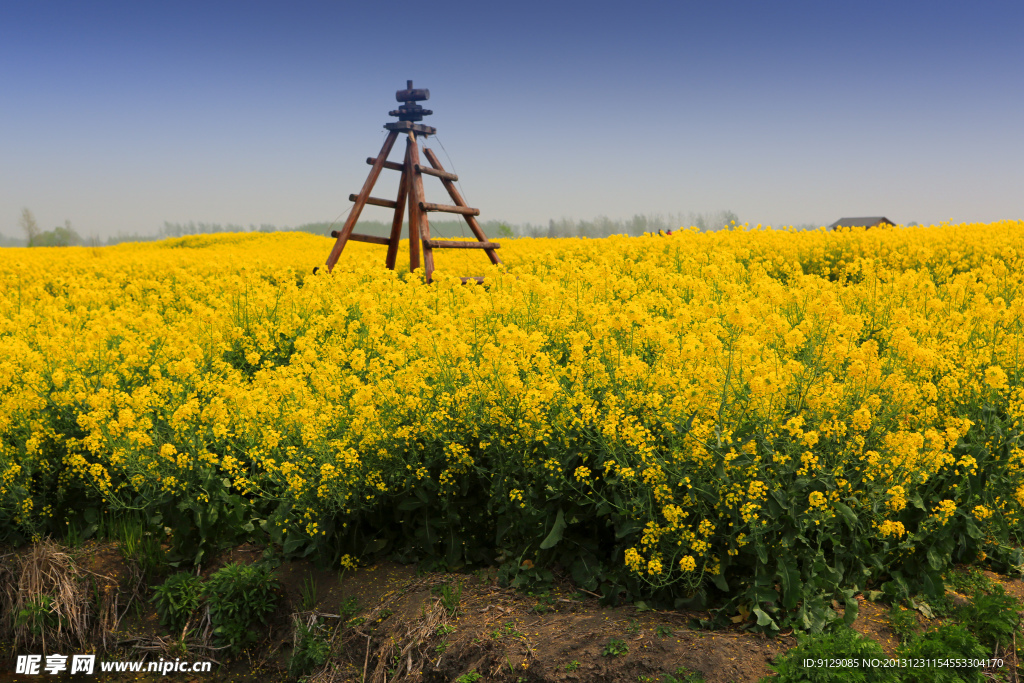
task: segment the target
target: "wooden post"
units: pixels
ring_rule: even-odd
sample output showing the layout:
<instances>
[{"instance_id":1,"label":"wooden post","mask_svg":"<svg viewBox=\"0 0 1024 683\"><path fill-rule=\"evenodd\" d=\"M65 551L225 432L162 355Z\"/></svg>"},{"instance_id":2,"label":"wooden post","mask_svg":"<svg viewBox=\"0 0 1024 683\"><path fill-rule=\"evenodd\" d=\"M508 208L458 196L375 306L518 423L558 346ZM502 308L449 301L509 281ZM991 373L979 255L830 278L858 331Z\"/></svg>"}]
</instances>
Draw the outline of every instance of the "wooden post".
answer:
<instances>
[{"instance_id":1,"label":"wooden post","mask_svg":"<svg viewBox=\"0 0 1024 683\"><path fill-rule=\"evenodd\" d=\"M410 173L409 181L410 189L408 200L411 209L415 204L416 218L415 222L410 211L410 243L416 241L422 243L426 281L431 283L434 269L433 248L427 243L430 239L429 223L426 211L422 210L422 204L424 200L424 193L422 177L415 169L419 162L418 146L416 142L414 132L409 132L409 162L408 166Z\"/></svg>"},{"instance_id":2,"label":"wooden post","mask_svg":"<svg viewBox=\"0 0 1024 683\"><path fill-rule=\"evenodd\" d=\"M405 162L402 167L402 174L399 183L398 194L386 259L386 267L392 270L395 269L405 212L405 205L407 197L407 176L406 169L409 165L409 152L407 146Z\"/></svg>"},{"instance_id":3,"label":"wooden post","mask_svg":"<svg viewBox=\"0 0 1024 683\"><path fill-rule=\"evenodd\" d=\"M379 155L374 163L361 191L358 195L344 226L338 235L336 242L329 255L326 264L330 273L341 254L375 184L398 135L397 131L391 131L387 137Z\"/></svg>"},{"instance_id":4,"label":"wooden post","mask_svg":"<svg viewBox=\"0 0 1024 683\"><path fill-rule=\"evenodd\" d=\"M419 228L419 208L413 176L414 172L411 162L412 158L411 153L415 143L411 133L407 140L404 176L407 184L407 190L406 195L408 207L409 223L410 272L414 271L420 266L419 249L419 240L417 235Z\"/></svg>"}]
</instances>

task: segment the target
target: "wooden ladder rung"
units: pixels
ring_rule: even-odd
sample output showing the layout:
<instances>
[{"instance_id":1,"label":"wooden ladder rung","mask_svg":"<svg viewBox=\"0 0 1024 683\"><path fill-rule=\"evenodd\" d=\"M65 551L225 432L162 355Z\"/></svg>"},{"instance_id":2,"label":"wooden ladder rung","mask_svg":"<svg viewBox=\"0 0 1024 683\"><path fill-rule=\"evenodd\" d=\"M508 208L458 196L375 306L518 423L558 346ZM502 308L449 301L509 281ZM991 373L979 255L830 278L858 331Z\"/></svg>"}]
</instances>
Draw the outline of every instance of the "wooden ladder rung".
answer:
<instances>
[{"instance_id":1,"label":"wooden ladder rung","mask_svg":"<svg viewBox=\"0 0 1024 683\"><path fill-rule=\"evenodd\" d=\"M469 241L454 241L430 239L423 242L431 248L479 249L495 249L500 248L500 244L491 242Z\"/></svg>"},{"instance_id":2,"label":"wooden ladder rung","mask_svg":"<svg viewBox=\"0 0 1024 683\"><path fill-rule=\"evenodd\" d=\"M458 182L458 176L455 174L416 164L416 171L425 174L454 182Z\"/></svg>"},{"instance_id":3,"label":"wooden ladder rung","mask_svg":"<svg viewBox=\"0 0 1024 683\"><path fill-rule=\"evenodd\" d=\"M388 238L354 233L350 233L348 240L353 241L362 242L385 245L389 245L390 241ZM331 231L331 237L336 238L340 235L340 231Z\"/></svg>"},{"instance_id":4,"label":"wooden ladder rung","mask_svg":"<svg viewBox=\"0 0 1024 683\"><path fill-rule=\"evenodd\" d=\"M366 203L372 205L380 206L393 209L397 207L397 202L393 200L384 199L371 197L367 197ZM354 194L350 194L349 200L355 203L358 199L358 195Z\"/></svg>"},{"instance_id":5,"label":"wooden ladder rung","mask_svg":"<svg viewBox=\"0 0 1024 683\"><path fill-rule=\"evenodd\" d=\"M420 202L419 205L421 210L429 212L443 212L452 213L470 216L477 216L481 213L478 209L467 207L450 205L446 205L424 202Z\"/></svg>"},{"instance_id":6,"label":"wooden ladder rung","mask_svg":"<svg viewBox=\"0 0 1024 683\"><path fill-rule=\"evenodd\" d=\"M404 170L403 165L395 162L385 161L383 164L383 168L400 171ZM367 164L372 166L376 162L376 158L368 157L366 160Z\"/></svg>"}]
</instances>

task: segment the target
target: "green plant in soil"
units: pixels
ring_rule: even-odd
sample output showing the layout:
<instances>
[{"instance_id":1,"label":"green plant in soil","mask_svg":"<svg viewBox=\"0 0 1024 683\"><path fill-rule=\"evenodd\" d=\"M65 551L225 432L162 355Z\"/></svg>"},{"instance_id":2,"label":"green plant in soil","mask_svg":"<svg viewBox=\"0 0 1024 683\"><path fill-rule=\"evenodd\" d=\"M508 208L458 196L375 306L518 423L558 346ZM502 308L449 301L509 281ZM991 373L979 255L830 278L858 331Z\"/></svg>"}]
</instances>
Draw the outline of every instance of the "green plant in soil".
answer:
<instances>
[{"instance_id":1,"label":"green plant in soil","mask_svg":"<svg viewBox=\"0 0 1024 683\"><path fill-rule=\"evenodd\" d=\"M118 544L120 552L126 561L137 568L144 580L151 581L165 574L168 565L163 548L160 543L159 537L149 530L141 520L133 516L120 519L112 524L113 535Z\"/></svg>"},{"instance_id":2,"label":"green plant in soil","mask_svg":"<svg viewBox=\"0 0 1024 683\"><path fill-rule=\"evenodd\" d=\"M971 595L978 591L990 592L994 586L994 582L979 569L975 567L958 567L950 570L943 576L946 587L965 595Z\"/></svg>"},{"instance_id":3,"label":"green plant in soil","mask_svg":"<svg viewBox=\"0 0 1024 683\"><path fill-rule=\"evenodd\" d=\"M233 654L256 641L256 627L265 623L275 607L277 582L273 577L271 569L264 564L229 564L214 573L204 587L215 637L221 645L227 645Z\"/></svg>"},{"instance_id":4,"label":"green plant in soil","mask_svg":"<svg viewBox=\"0 0 1024 683\"><path fill-rule=\"evenodd\" d=\"M948 594L943 595L926 600L934 618L944 619L952 616L956 609L954 602Z\"/></svg>"},{"instance_id":5,"label":"green plant in soil","mask_svg":"<svg viewBox=\"0 0 1024 683\"><path fill-rule=\"evenodd\" d=\"M161 584L153 588L154 594L151 600L155 605L160 621L174 636L178 636L190 618L200 606L202 595L202 582L200 578L187 572L179 572L169 577Z\"/></svg>"},{"instance_id":6,"label":"green plant in soil","mask_svg":"<svg viewBox=\"0 0 1024 683\"><path fill-rule=\"evenodd\" d=\"M886 655L878 643L863 637L848 627L844 625L835 628L832 632L798 637L798 645L777 659L768 667L777 673L777 677L761 679L762 683L895 683L897 679L893 669L879 667L841 666L820 668L805 666L805 660L852 661L859 663L864 659L885 659Z\"/></svg>"},{"instance_id":7,"label":"green plant in soil","mask_svg":"<svg viewBox=\"0 0 1024 683\"><path fill-rule=\"evenodd\" d=\"M699 672L691 672L684 667L680 667L672 674L663 674L662 679L662 683L701 683L705 680L703 674Z\"/></svg>"},{"instance_id":8,"label":"green plant in soil","mask_svg":"<svg viewBox=\"0 0 1024 683\"><path fill-rule=\"evenodd\" d=\"M34 596L30 599L24 608L20 610L15 618L15 626L26 630L34 638L39 638L57 626L58 619L52 610L53 598L46 594Z\"/></svg>"},{"instance_id":9,"label":"green plant in soil","mask_svg":"<svg viewBox=\"0 0 1024 683\"><path fill-rule=\"evenodd\" d=\"M458 606L461 599L462 589L462 584L458 582L454 582L454 588L452 582L447 582L439 587L435 587L434 592L439 595L442 605L447 613L451 616L456 616L458 612Z\"/></svg>"},{"instance_id":10,"label":"green plant in soil","mask_svg":"<svg viewBox=\"0 0 1024 683\"><path fill-rule=\"evenodd\" d=\"M627 644L622 639L611 638L602 650L602 656L611 657L615 657L622 656L628 653L629 649Z\"/></svg>"},{"instance_id":11,"label":"green plant in soil","mask_svg":"<svg viewBox=\"0 0 1024 683\"><path fill-rule=\"evenodd\" d=\"M917 633L919 626L915 611L895 604L890 609L888 615L891 628L898 639L900 643L906 643Z\"/></svg>"},{"instance_id":12,"label":"green plant in soil","mask_svg":"<svg viewBox=\"0 0 1024 683\"><path fill-rule=\"evenodd\" d=\"M913 638L909 644L901 647L896 655L902 658L922 660L941 659L985 659L991 655L963 625L953 624L945 624ZM985 679L980 669L976 668L957 669L946 667L909 667L900 671L901 683L982 683Z\"/></svg>"},{"instance_id":13,"label":"green plant in soil","mask_svg":"<svg viewBox=\"0 0 1024 683\"><path fill-rule=\"evenodd\" d=\"M352 618L359 612L360 608L358 597L354 596L350 596L340 603L338 610L342 618L342 622L349 626L353 626L361 624L366 620L362 618L356 619Z\"/></svg>"},{"instance_id":14,"label":"green plant in soil","mask_svg":"<svg viewBox=\"0 0 1024 683\"><path fill-rule=\"evenodd\" d=\"M291 676L298 678L304 676L325 663L330 654L330 643L327 630L322 624L318 623L309 624L298 621L296 628L296 645L289 663L288 669Z\"/></svg>"},{"instance_id":15,"label":"green plant in soil","mask_svg":"<svg viewBox=\"0 0 1024 683\"><path fill-rule=\"evenodd\" d=\"M959 610L957 617L978 639L984 647L1005 649L1012 643L1014 634L1021 627L1020 603L1017 599L1006 593L1003 586L996 584L989 594L977 589L972 598L972 602Z\"/></svg>"},{"instance_id":16,"label":"green plant in soil","mask_svg":"<svg viewBox=\"0 0 1024 683\"><path fill-rule=\"evenodd\" d=\"M523 634L517 630L513 622L507 622L502 627L491 632L492 639L497 640L506 637L511 637L515 638L522 637Z\"/></svg>"},{"instance_id":17,"label":"green plant in soil","mask_svg":"<svg viewBox=\"0 0 1024 683\"><path fill-rule=\"evenodd\" d=\"M315 580L310 576L305 576L300 591L300 598L302 609L308 611L315 609L317 602L317 589Z\"/></svg>"}]
</instances>

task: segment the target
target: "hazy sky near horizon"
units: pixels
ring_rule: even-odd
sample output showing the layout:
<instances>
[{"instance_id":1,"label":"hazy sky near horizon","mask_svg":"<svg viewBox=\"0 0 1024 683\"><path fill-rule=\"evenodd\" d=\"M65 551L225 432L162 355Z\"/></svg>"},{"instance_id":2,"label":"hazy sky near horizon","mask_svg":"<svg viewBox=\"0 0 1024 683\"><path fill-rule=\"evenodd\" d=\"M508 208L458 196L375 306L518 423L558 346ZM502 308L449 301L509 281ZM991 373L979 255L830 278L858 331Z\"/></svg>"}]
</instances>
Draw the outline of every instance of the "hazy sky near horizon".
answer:
<instances>
[{"instance_id":1,"label":"hazy sky near horizon","mask_svg":"<svg viewBox=\"0 0 1024 683\"><path fill-rule=\"evenodd\" d=\"M430 90L428 123L439 130L427 143L459 174L464 195L485 220L544 223L549 219L730 210L752 224L828 223L842 216L884 215L898 222L987 221L1024 216L1024 2L926 2L569 2L524 0L512 3L460 2L56 2L0 3L0 234L18 238L21 208L30 207L44 230L69 221L82 236L156 232L164 221L291 225L333 219L349 207L348 194L358 192L385 137L384 124L406 79ZM373 195L393 198L398 174L386 170ZM427 200L448 203L442 185L428 178ZM368 206L364 218L385 220L388 210Z\"/></svg>"}]
</instances>

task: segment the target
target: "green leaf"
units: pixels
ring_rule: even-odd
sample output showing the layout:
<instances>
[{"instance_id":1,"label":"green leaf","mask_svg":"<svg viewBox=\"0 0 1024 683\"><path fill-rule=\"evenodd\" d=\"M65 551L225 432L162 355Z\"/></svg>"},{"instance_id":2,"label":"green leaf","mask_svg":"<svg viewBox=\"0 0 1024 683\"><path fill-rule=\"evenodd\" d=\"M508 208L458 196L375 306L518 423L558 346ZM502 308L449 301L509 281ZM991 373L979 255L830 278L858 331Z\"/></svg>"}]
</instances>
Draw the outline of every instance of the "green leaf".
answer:
<instances>
[{"instance_id":1,"label":"green leaf","mask_svg":"<svg viewBox=\"0 0 1024 683\"><path fill-rule=\"evenodd\" d=\"M768 553L764 543L756 542L755 544L759 561L764 565L768 565Z\"/></svg>"},{"instance_id":2,"label":"green leaf","mask_svg":"<svg viewBox=\"0 0 1024 683\"><path fill-rule=\"evenodd\" d=\"M847 524L851 529L855 529L859 522L859 520L855 512L850 507L843 503L839 502L835 502L833 505L840 513Z\"/></svg>"},{"instance_id":3,"label":"green leaf","mask_svg":"<svg viewBox=\"0 0 1024 683\"><path fill-rule=\"evenodd\" d=\"M946 566L946 562L941 553L934 547L930 547L927 551L927 560L932 569L936 571L942 571Z\"/></svg>"},{"instance_id":4,"label":"green leaf","mask_svg":"<svg viewBox=\"0 0 1024 683\"><path fill-rule=\"evenodd\" d=\"M367 544L366 553L372 553L377 552L383 549L387 544L387 540L383 538L374 539L374 540Z\"/></svg>"},{"instance_id":5,"label":"green leaf","mask_svg":"<svg viewBox=\"0 0 1024 683\"><path fill-rule=\"evenodd\" d=\"M783 605L787 609L795 608L799 600L800 573L796 567L795 563L791 557L780 557L778 561L778 574L782 590Z\"/></svg>"},{"instance_id":6,"label":"green leaf","mask_svg":"<svg viewBox=\"0 0 1024 683\"><path fill-rule=\"evenodd\" d=\"M297 534L288 536L283 545L283 553L286 555L291 555L304 543L304 539Z\"/></svg>"},{"instance_id":7,"label":"green leaf","mask_svg":"<svg viewBox=\"0 0 1024 683\"><path fill-rule=\"evenodd\" d=\"M848 626L852 625L856 619L859 613L859 604L853 594L853 591L849 591L845 599L844 623Z\"/></svg>"},{"instance_id":8,"label":"green leaf","mask_svg":"<svg viewBox=\"0 0 1024 683\"><path fill-rule=\"evenodd\" d=\"M982 532L978 528L973 519L967 518L965 526L967 535L973 539L977 540L982 537Z\"/></svg>"},{"instance_id":9,"label":"green leaf","mask_svg":"<svg viewBox=\"0 0 1024 683\"><path fill-rule=\"evenodd\" d=\"M753 612L757 617L757 625L763 627L770 626L772 630L776 631L780 630L777 624L760 606L756 606L753 608Z\"/></svg>"},{"instance_id":10,"label":"green leaf","mask_svg":"<svg viewBox=\"0 0 1024 683\"><path fill-rule=\"evenodd\" d=\"M559 508L552 530L540 545L540 549L548 549L556 545L562 539L564 531L567 525L564 519L563 511Z\"/></svg>"}]
</instances>

